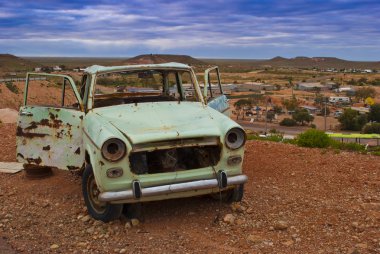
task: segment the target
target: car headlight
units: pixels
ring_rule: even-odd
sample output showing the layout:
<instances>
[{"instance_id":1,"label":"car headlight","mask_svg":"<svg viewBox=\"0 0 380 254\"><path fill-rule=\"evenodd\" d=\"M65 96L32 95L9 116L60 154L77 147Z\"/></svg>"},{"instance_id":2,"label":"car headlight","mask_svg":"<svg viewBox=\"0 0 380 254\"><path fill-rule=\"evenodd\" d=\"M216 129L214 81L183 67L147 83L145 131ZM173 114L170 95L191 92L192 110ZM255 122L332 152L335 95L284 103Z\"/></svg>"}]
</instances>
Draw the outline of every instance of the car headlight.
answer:
<instances>
[{"instance_id":1,"label":"car headlight","mask_svg":"<svg viewBox=\"0 0 380 254\"><path fill-rule=\"evenodd\" d=\"M115 138L111 138L104 142L101 149L102 155L105 159L109 161L114 162L118 161L124 157L126 153L126 146L124 142L119 139Z\"/></svg>"},{"instance_id":2,"label":"car headlight","mask_svg":"<svg viewBox=\"0 0 380 254\"><path fill-rule=\"evenodd\" d=\"M227 133L225 137L225 143L227 147L234 150L235 149L241 148L245 143L246 139L246 135L244 131L240 128L231 128Z\"/></svg>"}]
</instances>

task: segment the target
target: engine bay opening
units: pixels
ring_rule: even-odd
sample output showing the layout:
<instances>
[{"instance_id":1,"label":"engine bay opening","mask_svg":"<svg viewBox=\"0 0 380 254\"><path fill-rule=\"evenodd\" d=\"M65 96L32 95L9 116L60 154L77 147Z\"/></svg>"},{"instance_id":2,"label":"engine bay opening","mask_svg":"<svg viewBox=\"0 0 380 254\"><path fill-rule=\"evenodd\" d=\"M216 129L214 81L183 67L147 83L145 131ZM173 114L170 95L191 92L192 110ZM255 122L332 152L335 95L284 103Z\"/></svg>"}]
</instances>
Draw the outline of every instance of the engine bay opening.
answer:
<instances>
[{"instance_id":1,"label":"engine bay opening","mask_svg":"<svg viewBox=\"0 0 380 254\"><path fill-rule=\"evenodd\" d=\"M136 152L132 153L129 158L132 172L136 174L150 174L179 171L195 169L214 166L219 162L221 154L221 150L220 146L215 145L211 146L195 147L190 147L167 149L161 150Z\"/></svg>"}]
</instances>

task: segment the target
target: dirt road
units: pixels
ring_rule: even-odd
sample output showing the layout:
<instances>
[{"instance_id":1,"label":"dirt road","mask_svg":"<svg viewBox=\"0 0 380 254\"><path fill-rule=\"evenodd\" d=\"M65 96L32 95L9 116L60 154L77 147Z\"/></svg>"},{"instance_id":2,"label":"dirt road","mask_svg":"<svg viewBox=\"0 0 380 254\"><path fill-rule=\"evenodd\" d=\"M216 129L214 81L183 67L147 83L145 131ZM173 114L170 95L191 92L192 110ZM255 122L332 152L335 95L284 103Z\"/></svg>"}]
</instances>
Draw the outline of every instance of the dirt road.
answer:
<instances>
[{"instance_id":1,"label":"dirt road","mask_svg":"<svg viewBox=\"0 0 380 254\"><path fill-rule=\"evenodd\" d=\"M380 253L380 158L374 156L315 149L306 149L284 144L264 142L248 142L243 171L249 176L249 181L246 185L244 201L233 205L222 204L207 197L201 197L148 203L143 205L144 220L139 225L131 227L127 221L122 220L107 224L92 220L87 215L81 195L79 177L63 171L54 171L54 177L40 180L26 180L22 173L14 175L0 174L0 234L13 250L22 253ZM14 160L14 136L8 135L15 125L3 125L0 129L1 141L0 160ZM219 220L214 217L220 213Z\"/></svg>"}]
</instances>

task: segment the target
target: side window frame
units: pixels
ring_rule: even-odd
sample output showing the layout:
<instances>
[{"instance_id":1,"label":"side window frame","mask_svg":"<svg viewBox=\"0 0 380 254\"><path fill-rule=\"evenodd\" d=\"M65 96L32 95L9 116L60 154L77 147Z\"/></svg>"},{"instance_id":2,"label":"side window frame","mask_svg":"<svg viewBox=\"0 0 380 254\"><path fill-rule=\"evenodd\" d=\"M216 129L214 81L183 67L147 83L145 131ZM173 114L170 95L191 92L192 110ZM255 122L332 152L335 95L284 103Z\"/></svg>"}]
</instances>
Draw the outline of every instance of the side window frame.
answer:
<instances>
[{"instance_id":1,"label":"side window frame","mask_svg":"<svg viewBox=\"0 0 380 254\"><path fill-rule=\"evenodd\" d=\"M75 82L73 80L70 76L60 74L38 73L30 73L28 72L26 76L24 95L24 106L30 106L45 107L62 108L83 111L83 103L75 86ZM61 89L62 89L61 96L61 101L60 106L54 105L34 105L32 104L28 105L28 92L31 76L38 76L55 77L59 77L63 78L63 83ZM64 100L66 88L66 83L67 81L70 85L77 101L78 105L78 109L67 107L64 106Z\"/></svg>"}]
</instances>

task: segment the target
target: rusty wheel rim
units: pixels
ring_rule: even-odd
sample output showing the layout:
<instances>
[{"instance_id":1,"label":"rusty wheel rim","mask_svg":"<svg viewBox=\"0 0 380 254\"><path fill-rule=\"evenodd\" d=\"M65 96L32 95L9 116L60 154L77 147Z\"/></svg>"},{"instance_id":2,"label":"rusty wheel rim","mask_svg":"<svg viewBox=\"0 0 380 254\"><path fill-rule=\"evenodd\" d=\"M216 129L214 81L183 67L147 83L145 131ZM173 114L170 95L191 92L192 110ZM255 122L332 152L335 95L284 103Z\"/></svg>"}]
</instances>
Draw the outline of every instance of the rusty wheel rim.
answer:
<instances>
[{"instance_id":1,"label":"rusty wheel rim","mask_svg":"<svg viewBox=\"0 0 380 254\"><path fill-rule=\"evenodd\" d=\"M98 213L104 213L106 209L106 203L104 202L99 201L98 197L100 193L99 189L98 188L93 174L92 173L87 182L87 191L89 198L90 203L93 209Z\"/></svg>"}]
</instances>

